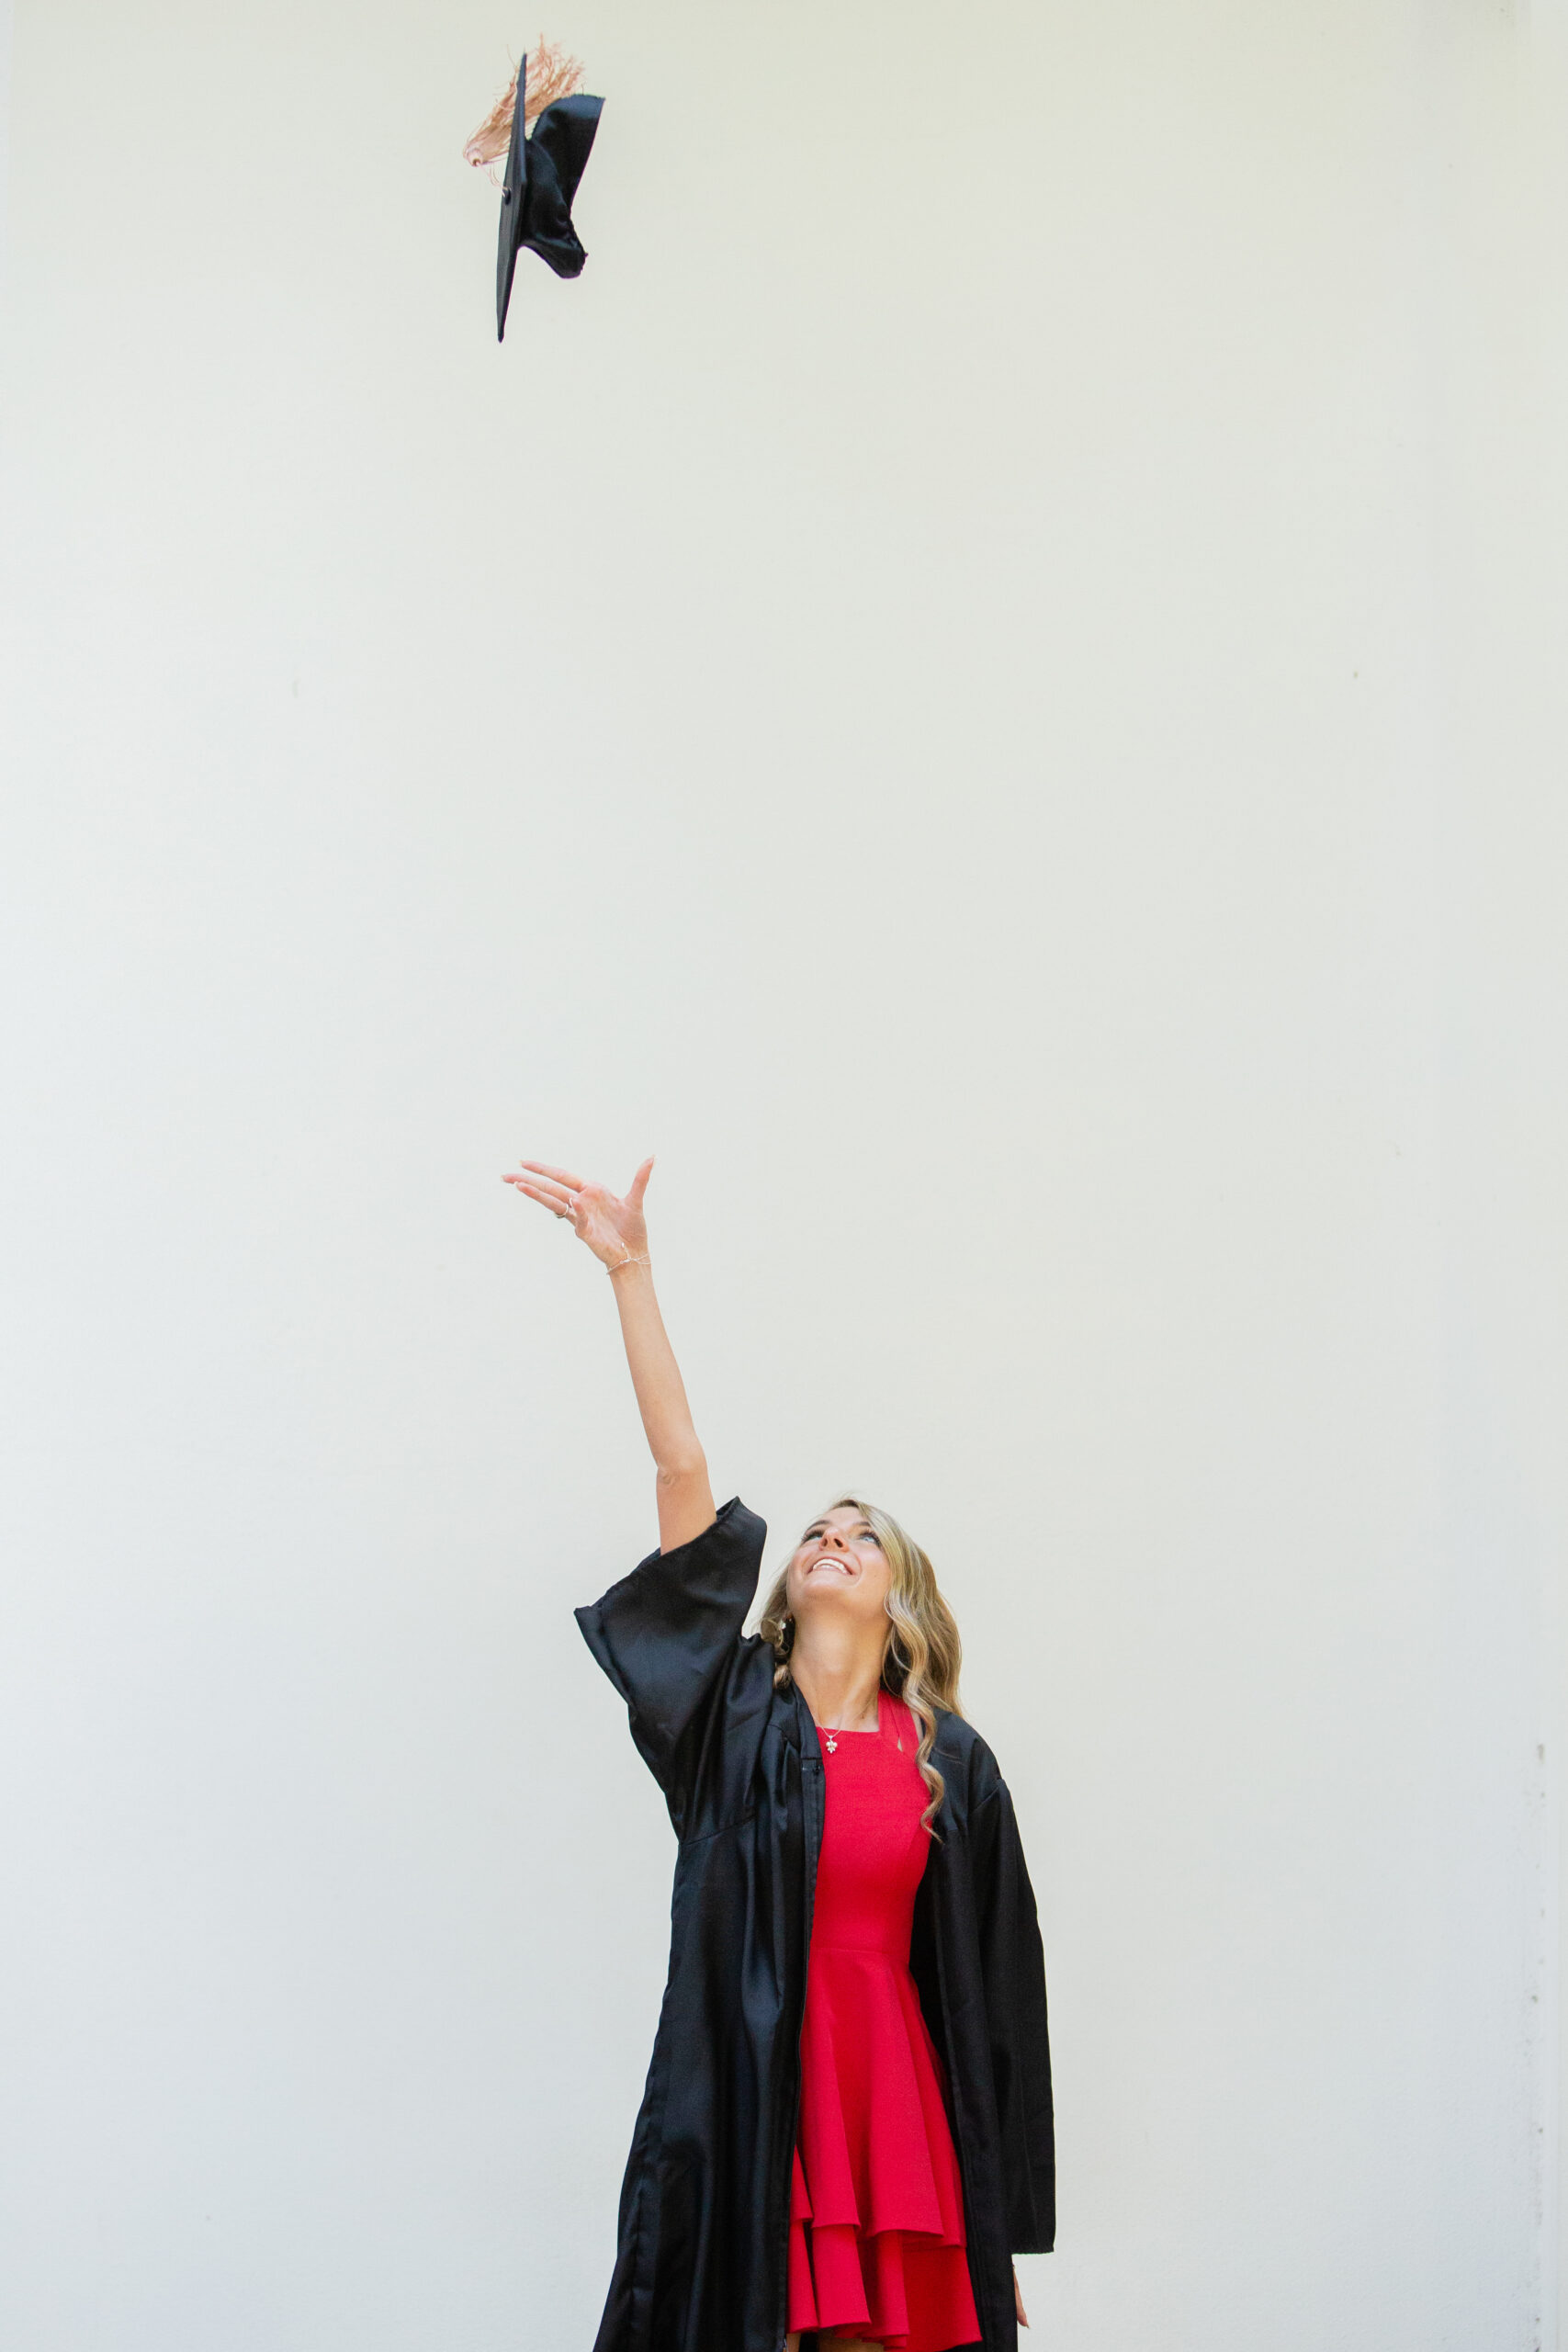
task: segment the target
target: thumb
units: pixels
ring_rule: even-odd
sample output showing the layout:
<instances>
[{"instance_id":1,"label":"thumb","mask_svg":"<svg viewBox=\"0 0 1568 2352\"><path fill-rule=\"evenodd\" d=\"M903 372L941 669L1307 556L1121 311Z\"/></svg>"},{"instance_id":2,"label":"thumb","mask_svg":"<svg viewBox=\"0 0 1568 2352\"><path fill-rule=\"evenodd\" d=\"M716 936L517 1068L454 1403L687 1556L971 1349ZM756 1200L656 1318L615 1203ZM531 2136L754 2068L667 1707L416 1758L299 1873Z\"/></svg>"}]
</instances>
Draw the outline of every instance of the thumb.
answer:
<instances>
[{"instance_id":1,"label":"thumb","mask_svg":"<svg viewBox=\"0 0 1568 2352\"><path fill-rule=\"evenodd\" d=\"M640 1210L650 1173L654 1164L653 1156L649 1156L637 1170L629 1187L627 1197L628 1204Z\"/></svg>"}]
</instances>

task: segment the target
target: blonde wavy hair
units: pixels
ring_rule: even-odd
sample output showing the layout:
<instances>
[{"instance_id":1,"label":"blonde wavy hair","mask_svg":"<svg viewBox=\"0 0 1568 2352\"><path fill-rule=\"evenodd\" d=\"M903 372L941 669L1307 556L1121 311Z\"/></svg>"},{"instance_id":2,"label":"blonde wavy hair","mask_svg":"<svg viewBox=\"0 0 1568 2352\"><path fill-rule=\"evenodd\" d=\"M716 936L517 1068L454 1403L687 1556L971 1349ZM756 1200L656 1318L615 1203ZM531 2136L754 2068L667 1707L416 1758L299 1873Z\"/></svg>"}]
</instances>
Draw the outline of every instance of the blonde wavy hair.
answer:
<instances>
[{"instance_id":1,"label":"blonde wavy hair","mask_svg":"<svg viewBox=\"0 0 1568 2352\"><path fill-rule=\"evenodd\" d=\"M874 1531L893 1574L886 1605L891 1623L883 1663L882 1686L904 1701L920 1730L916 1760L931 1796L921 1823L934 1837L933 1819L945 1795L944 1777L931 1760L936 1728L935 1707L960 1715L958 1690L963 1650L956 1623L941 1592L928 1555L890 1515L855 1496L845 1495L828 1507L831 1510L849 1509L860 1513ZM774 1686L782 1690L791 1684L789 1661L795 1626L787 1604L787 1563L766 1597L760 1623L761 1636L775 1652Z\"/></svg>"}]
</instances>

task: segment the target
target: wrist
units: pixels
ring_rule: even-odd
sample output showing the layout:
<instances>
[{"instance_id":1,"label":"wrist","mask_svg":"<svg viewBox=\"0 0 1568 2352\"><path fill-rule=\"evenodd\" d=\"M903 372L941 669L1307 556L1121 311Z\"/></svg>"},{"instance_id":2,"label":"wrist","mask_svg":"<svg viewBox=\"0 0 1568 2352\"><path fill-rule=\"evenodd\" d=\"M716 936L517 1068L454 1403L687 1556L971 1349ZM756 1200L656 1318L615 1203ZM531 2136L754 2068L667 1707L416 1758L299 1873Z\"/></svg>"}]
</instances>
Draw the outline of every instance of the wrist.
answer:
<instances>
[{"instance_id":1,"label":"wrist","mask_svg":"<svg viewBox=\"0 0 1568 2352\"><path fill-rule=\"evenodd\" d=\"M602 1260L607 1275L613 1279L619 1277L633 1283L642 1275L651 1275L650 1261L647 1252L636 1253L628 1252L619 1258Z\"/></svg>"}]
</instances>

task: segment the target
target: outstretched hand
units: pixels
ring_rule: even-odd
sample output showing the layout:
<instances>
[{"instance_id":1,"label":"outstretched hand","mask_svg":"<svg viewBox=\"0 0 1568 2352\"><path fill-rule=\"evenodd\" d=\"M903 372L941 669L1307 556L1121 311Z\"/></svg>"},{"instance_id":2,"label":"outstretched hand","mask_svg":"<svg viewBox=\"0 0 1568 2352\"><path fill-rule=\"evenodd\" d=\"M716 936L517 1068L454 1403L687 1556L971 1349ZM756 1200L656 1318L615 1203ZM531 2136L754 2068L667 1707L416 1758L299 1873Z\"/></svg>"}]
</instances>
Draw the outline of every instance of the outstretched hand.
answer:
<instances>
[{"instance_id":1,"label":"outstretched hand","mask_svg":"<svg viewBox=\"0 0 1568 2352\"><path fill-rule=\"evenodd\" d=\"M651 1156L637 1170L626 1196L617 1198L608 1188L546 1163L520 1161L524 1174L504 1174L502 1180L568 1223L603 1265L609 1267L648 1255L648 1235L642 1203L654 1161Z\"/></svg>"}]
</instances>

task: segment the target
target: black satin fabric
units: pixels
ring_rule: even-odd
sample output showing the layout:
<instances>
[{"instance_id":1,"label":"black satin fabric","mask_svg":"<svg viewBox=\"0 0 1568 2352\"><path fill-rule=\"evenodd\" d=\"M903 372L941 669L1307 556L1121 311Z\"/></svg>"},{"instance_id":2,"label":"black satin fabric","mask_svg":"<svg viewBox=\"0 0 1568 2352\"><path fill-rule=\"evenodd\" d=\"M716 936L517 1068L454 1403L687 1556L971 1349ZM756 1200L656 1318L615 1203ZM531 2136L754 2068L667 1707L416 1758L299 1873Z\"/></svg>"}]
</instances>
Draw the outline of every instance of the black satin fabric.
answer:
<instances>
[{"instance_id":1,"label":"black satin fabric","mask_svg":"<svg viewBox=\"0 0 1568 2352\"><path fill-rule=\"evenodd\" d=\"M633 1739L664 1792L678 1839L668 1984L620 2200L617 2254L595 2352L778 2352L785 2335L787 2232L807 1951L824 1804L822 1760L811 1716L796 1692L773 1690L772 1650L740 1631L757 1584L766 1527L735 1498L694 1542L645 1560L597 1602L574 1612L592 1653L628 1707ZM964 2188L968 2256L985 2352L1018 2352L1010 2257L1054 2245L1054 2134L1043 1966L1034 1904L1010 1800L993 1755L965 1721L941 1713L934 1754L947 1788L917 1906L911 1962L926 2017L947 2068L954 2136Z\"/></svg>"},{"instance_id":2,"label":"black satin fabric","mask_svg":"<svg viewBox=\"0 0 1568 2352\"><path fill-rule=\"evenodd\" d=\"M603 104L602 98L579 93L556 101L540 112L530 136L524 128L526 58L520 70L500 215L497 274L497 340L503 339L517 253L525 247L537 253L558 277L576 277L588 258L571 220L571 205L592 147Z\"/></svg>"}]
</instances>

